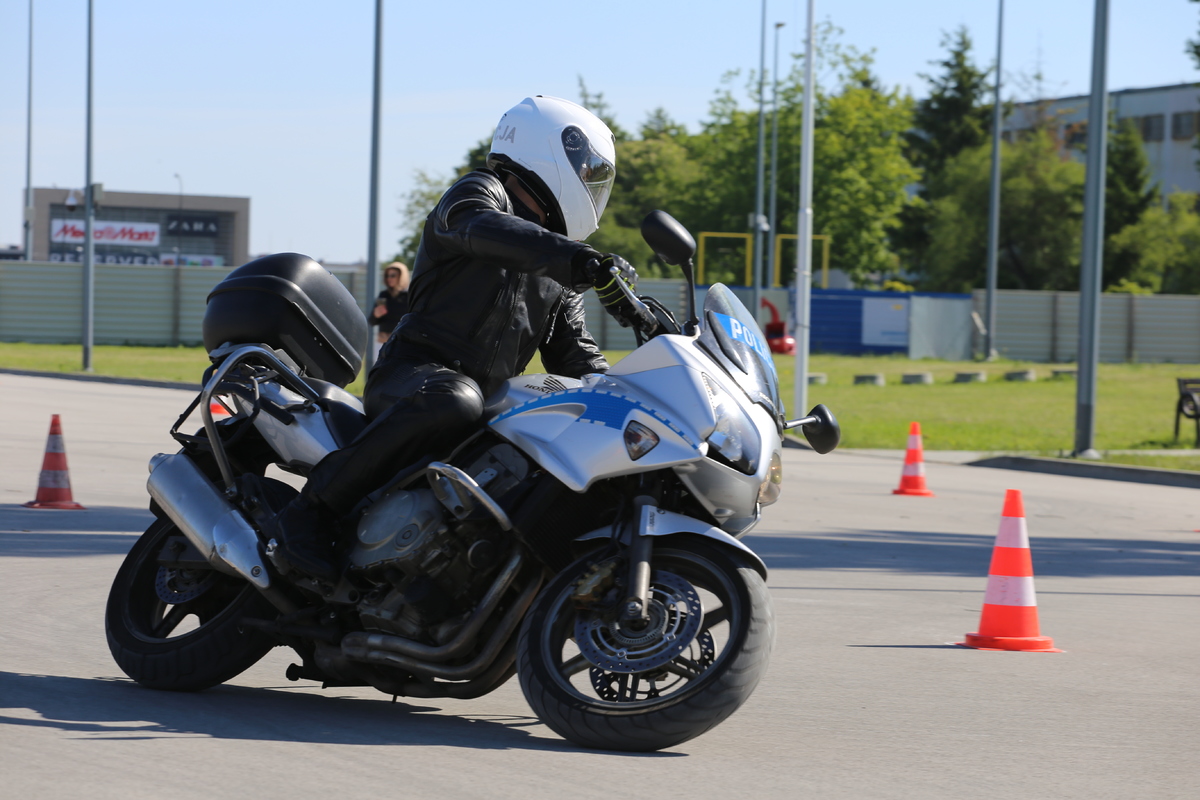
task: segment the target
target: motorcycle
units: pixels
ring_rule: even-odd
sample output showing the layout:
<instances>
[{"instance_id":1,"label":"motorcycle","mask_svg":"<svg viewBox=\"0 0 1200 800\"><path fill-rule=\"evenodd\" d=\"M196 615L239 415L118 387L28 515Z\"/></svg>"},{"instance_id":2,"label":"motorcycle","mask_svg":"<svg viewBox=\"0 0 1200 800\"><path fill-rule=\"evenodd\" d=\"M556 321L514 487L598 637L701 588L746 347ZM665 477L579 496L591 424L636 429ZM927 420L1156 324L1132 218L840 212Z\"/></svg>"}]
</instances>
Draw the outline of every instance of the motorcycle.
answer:
<instances>
[{"instance_id":1,"label":"motorcycle","mask_svg":"<svg viewBox=\"0 0 1200 800\"><path fill-rule=\"evenodd\" d=\"M823 405L800 420L786 421L770 352L754 317L726 286L714 284L696 316L692 236L666 213L655 211L642 223L643 236L663 261L681 268L687 280L688 315L682 324L655 299L626 293L639 346L605 373L573 378L535 373L510 379L485 405L485 423L449 455L409 464L329 531L339 543L340 579L331 585L290 570L265 524L297 491L265 474L270 465L302 477L329 452L350 442L367 424L360 401L344 389L361 365L366 323L351 294L315 261L293 254L267 256L233 271L209 296L202 329L211 360L199 394L171 429L182 449L152 457L147 486L156 520L133 546L114 579L106 610L106 637L118 666L137 683L160 690L196 691L230 680L278 645L290 646L301 660L287 668L288 679L319 681L323 687L370 686L392 696L467 699L491 692L517 673L524 696L540 720L562 737L587 747L644 752L678 745L718 725L746 701L766 670L776 631L763 561L741 539L782 491L782 436L798 426L817 452L830 452L841 438L837 421ZM179 430L198 408L204 426L193 435ZM230 415L218 421L213 404Z\"/></svg>"}]
</instances>

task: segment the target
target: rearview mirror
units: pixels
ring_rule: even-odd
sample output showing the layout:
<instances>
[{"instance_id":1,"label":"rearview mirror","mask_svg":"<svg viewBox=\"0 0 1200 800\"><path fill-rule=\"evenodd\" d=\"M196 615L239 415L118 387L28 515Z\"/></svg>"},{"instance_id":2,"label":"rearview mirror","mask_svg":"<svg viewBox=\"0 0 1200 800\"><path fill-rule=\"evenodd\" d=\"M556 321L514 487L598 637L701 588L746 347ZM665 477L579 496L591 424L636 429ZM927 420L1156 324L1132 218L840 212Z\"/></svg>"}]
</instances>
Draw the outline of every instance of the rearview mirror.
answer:
<instances>
[{"instance_id":1,"label":"rearview mirror","mask_svg":"<svg viewBox=\"0 0 1200 800\"><path fill-rule=\"evenodd\" d=\"M696 243L687 229L667 213L656 209L646 216L641 225L641 232L645 240L654 252L668 264L678 266L686 264L696 252Z\"/></svg>"},{"instance_id":2,"label":"rearview mirror","mask_svg":"<svg viewBox=\"0 0 1200 800\"><path fill-rule=\"evenodd\" d=\"M808 417L812 421L800 426L805 438L818 454L827 454L836 448L840 441L840 426L832 412L823 404L818 404L810 412Z\"/></svg>"}]
</instances>

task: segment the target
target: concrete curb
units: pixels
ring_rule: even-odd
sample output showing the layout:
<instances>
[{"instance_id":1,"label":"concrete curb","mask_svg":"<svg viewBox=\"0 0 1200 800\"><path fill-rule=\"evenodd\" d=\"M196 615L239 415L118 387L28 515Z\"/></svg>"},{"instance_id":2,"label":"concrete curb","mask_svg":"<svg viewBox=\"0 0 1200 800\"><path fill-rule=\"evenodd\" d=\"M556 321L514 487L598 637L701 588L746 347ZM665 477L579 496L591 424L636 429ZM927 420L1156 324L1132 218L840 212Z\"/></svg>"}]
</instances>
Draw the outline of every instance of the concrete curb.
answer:
<instances>
[{"instance_id":1,"label":"concrete curb","mask_svg":"<svg viewBox=\"0 0 1200 800\"><path fill-rule=\"evenodd\" d=\"M78 373L49 372L5 368L0 368L0 374L8 374L21 376L59 379L112 384L189 390L194 391L199 391L201 387L199 383L173 382Z\"/></svg>"},{"instance_id":2,"label":"concrete curb","mask_svg":"<svg viewBox=\"0 0 1200 800\"><path fill-rule=\"evenodd\" d=\"M1200 472L1096 463L1093 462L1017 456L997 456L969 462L968 466L995 468L1079 477L1192 488L1200 488Z\"/></svg>"}]
</instances>

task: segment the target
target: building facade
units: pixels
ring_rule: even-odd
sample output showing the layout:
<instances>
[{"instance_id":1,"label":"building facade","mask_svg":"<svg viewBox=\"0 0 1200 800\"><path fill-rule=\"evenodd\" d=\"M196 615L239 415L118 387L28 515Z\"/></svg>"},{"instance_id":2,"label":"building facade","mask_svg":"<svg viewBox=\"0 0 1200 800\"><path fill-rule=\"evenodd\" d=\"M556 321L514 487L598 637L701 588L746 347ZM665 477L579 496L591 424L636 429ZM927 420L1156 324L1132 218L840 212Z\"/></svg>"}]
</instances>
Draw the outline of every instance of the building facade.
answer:
<instances>
[{"instance_id":1,"label":"building facade","mask_svg":"<svg viewBox=\"0 0 1200 800\"><path fill-rule=\"evenodd\" d=\"M1140 131L1151 170L1151 180L1158 183L1164 195L1179 191L1200 193L1200 172L1197 168L1200 152L1196 149L1197 135L1200 131L1200 82L1177 85L1112 91L1109 95L1109 110L1118 120L1131 119ZM1090 97L1085 95L1037 101L1017 104L1003 125L1005 139L1048 122L1058 128L1069 151L1080 161L1084 159L1083 146L1086 142L1088 112Z\"/></svg>"},{"instance_id":2,"label":"building facade","mask_svg":"<svg viewBox=\"0 0 1200 800\"><path fill-rule=\"evenodd\" d=\"M119 264L183 264L199 266L239 266L248 260L250 198L106 191L95 209L93 235L96 263ZM85 211L82 194L79 190L34 188L33 261L82 262L85 225Z\"/></svg>"}]
</instances>

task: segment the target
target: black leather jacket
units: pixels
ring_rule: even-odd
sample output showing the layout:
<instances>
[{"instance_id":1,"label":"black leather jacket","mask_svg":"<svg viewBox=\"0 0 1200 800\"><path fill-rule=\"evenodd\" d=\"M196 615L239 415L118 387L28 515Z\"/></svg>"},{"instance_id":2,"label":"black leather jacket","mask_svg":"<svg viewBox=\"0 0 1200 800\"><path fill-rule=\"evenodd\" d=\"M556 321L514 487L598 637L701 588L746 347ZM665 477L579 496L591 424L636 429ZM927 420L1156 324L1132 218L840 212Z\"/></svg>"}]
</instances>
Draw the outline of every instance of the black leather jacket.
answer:
<instances>
[{"instance_id":1,"label":"black leather jacket","mask_svg":"<svg viewBox=\"0 0 1200 800\"><path fill-rule=\"evenodd\" d=\"M448 190L426 220L409 287L410 310L378 355L381 363L398 358L428 358L463 373L479 384L486 398L506 380L521 373L539 349L547 371L571 377L608 370L608 365L584 323L584 304L580 293L591 286L581 266L595 251L520 216L498 173L482 168L465 175Z\"/></svg>"}]
</instances>

